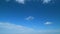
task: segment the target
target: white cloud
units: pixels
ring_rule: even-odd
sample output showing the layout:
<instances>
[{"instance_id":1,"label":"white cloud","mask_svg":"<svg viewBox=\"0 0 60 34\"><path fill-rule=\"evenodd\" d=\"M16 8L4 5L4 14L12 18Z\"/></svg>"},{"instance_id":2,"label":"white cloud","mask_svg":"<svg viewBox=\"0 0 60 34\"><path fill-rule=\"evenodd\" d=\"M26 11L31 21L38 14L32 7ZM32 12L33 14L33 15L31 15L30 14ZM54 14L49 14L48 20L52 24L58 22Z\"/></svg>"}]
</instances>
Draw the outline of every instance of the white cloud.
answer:
<instances>
[{"instance_id":1,"label":"white cloud","mask_svg":"<svg viewBox=\"0 0 60 34\"><path fill-rule=\"evenodd\" d=\"M15 0L16 2L24 4L25 2L25 0Z\"/></svg>"},{"instance_id":2,"label":"white cloud","mask_svg":"<svg viewBox=\"0 0 60 34\"><path fill-rule=\"evenodd\" d=\"M45 34L49 33L47 34L53 33L51 34L55 33L60 32L60 30L41 30L37 31L31 28L28 28L24 26L14 24L8 23L0 23L0 34Z\"/></svg>"},{"instance_id":3,"label":"white cloud","mask_svg":"<svg viewBox=\"0 0 60 34\"><path fill-rule=\"evenodd\" d=\"M48 3L54 0L13 0L14 1L21 4L25 4L25 2L31 2L31 1L35 2L36 1L37 2L42 1L44 3ZM12 0L4 0L7 2L12 1Z\"/></svg>"},{"instance_id":4,"label":"white cloud","mask_svg":"<svg viewBox=\"0 0 60 34\"><path fill-rule=\"evenodd\" d=\"M28 20L33 20L35 18L32 16L28 16L28 17L24 19Z\"/></svg>"},{"instance_id":5,"label":"white cloud","mask_svg":"<svg viewBox=\"0 0 60 34\"><path fill-rule=\"evenodd\" d=\"M45 3L48 3L52 1L53 0L42 0L44 4Z\"/></svg>"},{"instance_id":6,"label":"white cloud","mask_svg":"<svg viewBox=\"0 0 60 34\"><path fill-rule=\"evenodd\" d=\"M52 24L52 22L45 22L47 23L43 23L48 25L51 24Z\"/></svg>"},{"instance_id":7,"label":"white cloud","mask_svg":"<svg viewBox=\"0 0 60 34\"><path fill-rule=\"evenodd\" d=\"M24 4L26 1L31 2L29 1L34 1L32 2L36 1L37 2L38 1L39 3L40 0L15 0L16 2ZM53 0L42 0L44 4L45 3L48 3L52 1Z\"/></svg>"},{"instance_id":8,"label":"white cloud","mask_svg":"<svg viewBox=\"0 0 60 34\"><path fill-rule=\"evenodd\" d=\"M25 33L25 34L29 32L32 32L34 30L32 28L28 28L23 26L13 24L7 23L0 23L0 33L6 33L4 34L9 33L7 34L12 33L12 34L15 33L21 34Z\"/></svg>"}]
</instances>

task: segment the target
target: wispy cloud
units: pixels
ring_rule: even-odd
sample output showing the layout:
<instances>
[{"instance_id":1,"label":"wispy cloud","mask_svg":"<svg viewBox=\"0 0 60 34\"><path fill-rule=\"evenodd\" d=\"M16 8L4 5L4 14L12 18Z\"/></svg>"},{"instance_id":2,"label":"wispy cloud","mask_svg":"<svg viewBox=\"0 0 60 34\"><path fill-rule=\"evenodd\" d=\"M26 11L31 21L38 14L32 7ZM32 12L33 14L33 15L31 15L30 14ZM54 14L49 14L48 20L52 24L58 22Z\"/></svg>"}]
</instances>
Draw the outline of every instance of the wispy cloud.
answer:
<instances>
[{"instance_id":1,"label":"wispy cloud","mask_svg":"<svg viewBox=\"0 0 60 34\"><path fill-rule=\"evenodd\" d=\"M24 26L14 24L8 23L0 23L0 34L50 34L51 32L51 34L60 32L60 30L42 30L36 31L36 30L32 28L28 28Z\"/></svg>"},{"instance_id":2,"label":"wispy cloud","mask_svg":"<svg viewBox=\"0 0 60 34\"><path fill-rule=\"evenodd\" d=\"M25 0L15 0L16 2L24 4L25 2Z\"/></svg>"},{"instance_id":3,"label":"wispy cloud","mask_svg":"<svg viewBox=\"0 0 60 34\"><path fill-rule=\"evenodd\" d=\"M28 17L24 19L28 20L33 20L35 18L32 16L28 16Z\"/></svg>"},{"instance_id":4,"label":"wispy cloud","mask_svg":"<svg viewBox=\"0 0 60 34\"><path fill-rule=\"evenodd\" d=\"M20 25L17 25L9 23L0 23L0 34L4 33L4 34L8 33L9 34L9 33L14 34L12 33L19 34L23 34L24 33L25 34L29 32L32 32L34 30L32 28L28 28Z\"/></svg>"},{"instance_id":5,"label":"wispy cloud","mask_svg":"<svg viewBox=\"0 0 60 34\"><path fill-rule=\"evenodd\" d=\"M45 3L48 3L52 1L53 0L42 0L44 4Z\"/></svg>"},{"instance_id":6,"label":"wispy cloud","mask_svg":"<svg viewBox=\"0 0 60 34\"><path fill-rule=\"evenodd\" d=\"M54 0L13 0L14 1L21 4L25 4L25 2L29 2L33 1L34 2L39 2L40 1L45 4L46 2L46 4L51 2L52 1ZM12 1L12 0L6 0L7 2Z\"/></svg>"},{"instance_id":7,"label":"wispy cloud","mask_svg":"<svg viewBox=\"0 0 60 34\"><path fill-rule=\"evenodd\" d=\"M45 23L44 24L48 25L53 23L51 22L47 22Z\"/></svg>"}]
</instances>

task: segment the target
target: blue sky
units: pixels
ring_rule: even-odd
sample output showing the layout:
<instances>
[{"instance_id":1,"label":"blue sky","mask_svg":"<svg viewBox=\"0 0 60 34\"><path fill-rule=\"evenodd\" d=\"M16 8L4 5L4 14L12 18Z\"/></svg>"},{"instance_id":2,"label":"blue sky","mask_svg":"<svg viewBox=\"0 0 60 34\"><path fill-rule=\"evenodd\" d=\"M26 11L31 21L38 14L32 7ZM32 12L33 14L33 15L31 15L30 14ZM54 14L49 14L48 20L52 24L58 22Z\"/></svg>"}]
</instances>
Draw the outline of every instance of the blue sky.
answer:
<instances>
[{"instance_id":1,"label":"blue sky","mask_svg":"<svg viewBox=\"0 0 60 34\"><path fill-rule=\"evenodd\" d=\"M52 33L56 34L60 34L60 3L59 5L60 1L60 0L0 0L0 34L10 34L8 33L13 34L54 34Z\"/></svg>"}]
</instances>

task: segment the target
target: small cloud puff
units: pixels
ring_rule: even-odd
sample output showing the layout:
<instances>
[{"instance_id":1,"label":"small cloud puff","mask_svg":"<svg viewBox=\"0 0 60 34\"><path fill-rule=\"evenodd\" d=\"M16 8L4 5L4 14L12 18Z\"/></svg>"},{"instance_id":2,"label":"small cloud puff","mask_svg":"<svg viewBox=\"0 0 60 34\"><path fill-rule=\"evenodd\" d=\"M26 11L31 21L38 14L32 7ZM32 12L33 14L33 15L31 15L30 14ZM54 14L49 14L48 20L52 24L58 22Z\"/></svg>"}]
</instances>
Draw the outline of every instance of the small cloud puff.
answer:
<instances>
[{"instance_id":1,"label":"small cloud puff","mask_svg":"<svg viewBox=\"0 0 60 34\"><path fill-rule=\"evenodd\" d=\"M42 0L44 4L45 3L48 3L52 1L53 0Z\"/></svg>"},{"instance_id":2,"label":"small cloud puff","mask_svg":"<svg viewBox=\"0 0 60 34\"><path fill-rule=\"evenodd\" d=\"M47 22L45 23L44 24L48 25L53 23L51 22Z\"/></svg>"},{"instance_id":3,"label":"small cloud puff","mask_svg":"<svg viewBox=\"0 0 60 34\"><path fill-rule=\"evenodd\" d=\"M24 4L25 2L25 0L15 0L16 2Z\"/></svg>"},{"instance_id":4,"label":"small cloud puff","mask_svg":"<svg viewBox=\"0 0 60 34\"><path fill-rule=\"evenodd\" d=\"M35 18L32 16L28 16L28 17L24 19L28 20L33 20Z\"/></svg>"}]
</instances>

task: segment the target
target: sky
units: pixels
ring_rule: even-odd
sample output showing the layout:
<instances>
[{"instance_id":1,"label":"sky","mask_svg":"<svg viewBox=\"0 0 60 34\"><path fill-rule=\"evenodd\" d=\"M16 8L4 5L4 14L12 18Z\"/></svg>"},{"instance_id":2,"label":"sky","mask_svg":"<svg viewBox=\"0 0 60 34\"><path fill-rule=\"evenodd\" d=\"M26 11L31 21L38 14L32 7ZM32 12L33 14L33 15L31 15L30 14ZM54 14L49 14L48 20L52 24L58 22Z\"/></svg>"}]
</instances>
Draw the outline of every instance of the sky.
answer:
<instances>
[{"instance_id":1,"label":"sky","mask_svg":"<svg viewBox=\"0 0 60 34\"><path fill-rule=\"evenodd\" d=\"M60 0L0 0L0 34L60 34Z\"/></svg>"}]
</instances>

